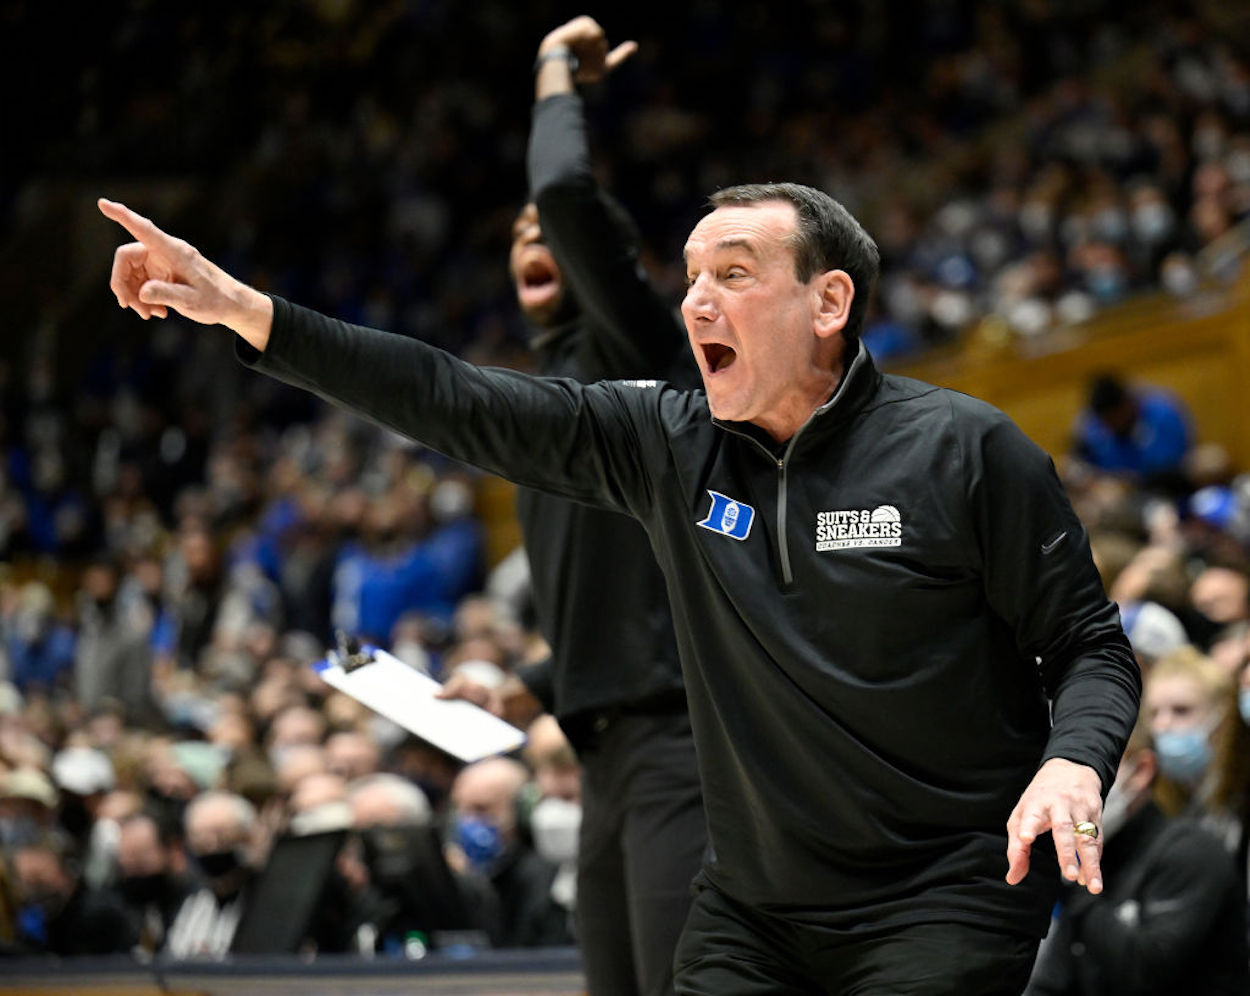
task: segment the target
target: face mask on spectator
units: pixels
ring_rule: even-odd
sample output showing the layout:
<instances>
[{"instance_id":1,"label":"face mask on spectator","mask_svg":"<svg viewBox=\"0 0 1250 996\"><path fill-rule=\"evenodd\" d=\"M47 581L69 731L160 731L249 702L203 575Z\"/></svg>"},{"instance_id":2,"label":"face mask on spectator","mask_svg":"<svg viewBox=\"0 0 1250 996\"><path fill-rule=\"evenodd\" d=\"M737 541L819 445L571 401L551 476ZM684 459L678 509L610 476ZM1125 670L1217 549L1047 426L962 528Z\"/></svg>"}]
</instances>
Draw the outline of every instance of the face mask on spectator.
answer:
<instances>
[{"instance_id":1,"label":"face mask on spectator","mask_svg":"<svg viewBox=\"0 0 1250 996\"><path fill-rule=\"evenodd\" d=\"M120 879L118 886L123 897L132 905L141 906L158 901L163 891L165 876L161 873L153 873L146 875L127 876Z\"/></svg>"},{"instance_id":2,"label":"face mask on spectator","mask_svg":"<svg viewBox=\"0 0 1250 996\"><path fill-rule=\"evenodd\" d=\"M530 816L530 827L536 851L548 861L558 864L570 861L576 858L578 851L578 838L582 815L582 807L577 803L555 797L546 797L536 804Z\"/></svg>"},{"instance_id":3,"label":"face mask on spectator","mask_svg":"<svg viewBox=\"0 0 1250 996\"><path fill-rule=\"evenodd\" d=\"M152 811L159 823L165 826L181 826L186 806L186 801L164 793L155 788L148 788L146 792L147 805Z\"/></svg>"},{"instance_id":4,"label":"face mask on spectator","mask_svg":"<svg viewBox=\"0 0 1250 996\"><path fill-rule=\"evenodd\" d=\"M487 870L503 851L503 840L499 828L493 823L478 817L468 816L459 816L456 820L456 841L472 865L479 871Z\"/></svg>"},{"instance_id":5,"label":"face mask on spectator","mask_svg":"<svg viewBox=\"0 0 1250 996\"><path fill-rule=\"evenodd\" d=\"M226 877L245 865L245 863L237 847L223 850L191 855L193 862L207 879L218 879Z\"/></svg>"},{"instance_id":6,"label":"face mask on spectator","mask_svg":"<svg viewBox=\"0 0 1250 996\"><path fill-rule=\"evenodd\" d=\"M1160 772L1164 777L1189 785L1195 785L1200 781L1210 766L1212 759L1212 751L1209 741L1209 730L1200 727L1192 729L1163 731L1155 735L1155 747Z\"/></svg>"},{"instance_id":7,"label":"face mask on spectator","mask_svg":"<svg viewBox=\"0 0 1250 996\"><path fill-rule=\"evenodd\" d=\"M1238 707L1243 723L1250 726L1250 687L1244 687L1239 690L1238 699Z\"/></svg>"}]
</instances>

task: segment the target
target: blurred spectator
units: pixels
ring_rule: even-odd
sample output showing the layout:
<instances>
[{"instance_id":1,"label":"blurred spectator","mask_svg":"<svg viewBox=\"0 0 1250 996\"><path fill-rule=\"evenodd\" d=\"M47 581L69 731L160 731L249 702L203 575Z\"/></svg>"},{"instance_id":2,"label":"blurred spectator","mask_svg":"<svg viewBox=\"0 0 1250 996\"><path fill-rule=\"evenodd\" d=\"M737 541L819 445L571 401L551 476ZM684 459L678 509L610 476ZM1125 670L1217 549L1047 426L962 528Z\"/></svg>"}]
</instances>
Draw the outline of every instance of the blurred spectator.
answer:
<instances>
[{"instance_id":1,"label":"blurred spectator","mask_svg":"<svg viewBox=\"0 0 1250 996\"><path fill-rule=\"evenodd\" d=\"M132 606L120 598L121 576L116 564L106 559L98 559L85 568L78 597L78 633L75 670L75 691L77 699L86 710L94 710L106 700L120 703L129 717L137 723L149 718L151 653L148 642L151 626L147 613L137 619Z\"/></svg>"},{"instance_id":2,"label":"blurred spectator","mask_svg":"<svg viewBox=\"0 0 1250 996\"><path fill-rule=\"evenodd\" d=\"M1144 674L1155 661L1187 645L1189 641L1188 635L1180 620L1171 612L1157 603L1149 601L1136 601L1123 604L1120 608L1123 627Z\"/></svg>"},{"instance_id":3,"label":"blurred spectator","mask_svg":"<svg viewBox=\"0 0 1250 996\"><path fill-rule=\"evenodd\" d=\"M59 800L58 792L48 777L37 768L18 768L0 774L0 849L9 854L19 846L33 843L54 826Z\"/></svg>"},{"instance_id":4,"label":"blurred spectator","mask_svg":"<svg viewBox=\"0 0 1250 996\"><path fill-rule=\"evenodd\" d=\"M1168 815L1184 815L1197 819L1219 833L1230 851L1237 845L1239 826L1227 811L1217 811L1213 802L1215 787L1225 774L1216 762L1215 746L1238 717L1230 714L1235 694L1231 677L1214 662L1194 648L1188 646L1156 661L1143 683L1142 712L1150 732L1159 775L1154 790L1157 801Z\"/></svg>"},{"instance_id":5,"label":"blurred spectator","mask_svg":"<svg viewBox=\"0 0 1250 996\"><path fill-rule=\"evenodd\" d=\"M537 854L522 837L520 824L524 789L530 777L524 765L507 758L493 758L473 763L460 772L452 787L451 800L456 814L454 840L471 867L489 879L500 901L502 922L492 941L500 947L530 947L572 943L567 912L550 895L557 868Z\"/></svg>"},{"instance_id":6,"label":"blurred spectator","mask_svg":"<svg viewBox=\"0 0 1250 996\"><path fill-rule=\"evenodd\" d=\"M355 821L348 797L347 780L340 775L326 771L306 775L294 787L288 804L290 833L304 835L351 827Z\"/></svg>"},{"instance_id":7,"label":"blurred spectator","mask_svg":"<svg viewBox=\"0 0 1250 996\"><path fill-rule=\"evenodd\" d=\"M288 799L304 779L327 772L326 750L316 743L293 743L271 751L276 791L284 798Z\"/></svg>"},{"instance_id":8,"label":"blurred spectator","mask_svg":"<svg viewBox=\"0 0 1250 996\"><path fill-rule=\"evenodd\" d=\"M367 776L350 784L349 799L365 872L365 882L358 899L365 948L408 957L420 957L441 930L479 931L485 947L487 934L495 932L500 916L498 900L489 884L474 872L452 872L444 860L440 842L432 827L430 805L421 790L401 776L382 773Z\"/></svg>"},{"instance_id":9,"label":"blurred spectator","mask_svg":"<svg viewBox=\"0 0 1250 996\"><path fill-rule=\"evenodd\" d=\"M115 787L115 776L112 764L107 755L100 751L87 747L66 747L52 758L51 772L61 792L59 823L71 836L79 847L84 846L93 826L99 807L106 793Z\"/></svg>"},{"instance_id":10,"label":"blurred spectator","mask_svg":"<svg viewBox=\"0 0 1250 996\"><path fill-rule=\"evenodd\" d=\"M107 884L115 853L117 825L111 821L98 819L105 797L115 786L115 775L111 761L104 752L88 747L71 747L63 749L53 757L50 771L61 793L57 824L70 836L81 859L82 876L89 887Z\"/></svg>"},{"instance_id":11,"label":"blurred spectator","mask_svg":"<svg viewBox=\"0 0 1250 996\"><path fill-rule=\"evenodd\" d=\"M1213 996L1244 994L1250 986L1246 940L1245 882L1233 874L1232 861L1216 839L1194 820L1168 819L1152 800L1151 790L1157 769L1148 731L1140 723L1128 746L1105 805L1103 818L1105 891L1096 896L1066 885L1057 922L1044 944L1025 996L1080 996L1097 993L1107 996L1137 996L1186 990Z\"/></svg>"},{"instance_id":12,"label":"blurred spectator","mask_svg":"<svg viewBox=\"0 0 1250 996\"><path fill-rule=\"evenodd\" d=\"M1078 421L1074 449L1079 457L1102 471L1132 474L1147 484L1173 480L1182 474L1184 461L1193 443L1189 414L1177 399L1157 389L1142 386L1130 387L1118 376L1108 373L1096 378L1090 388L1087 408Z\"/></svg>"},{"instance_id":13,"label":"blurred spectator","mask_svg":"<svg viewBox=\"0 0 1250 996\"><path fill-rule=\"evenodd\" d=\"M325 756L328 770L349 781L355 781L378 771L381 760L381 754L375 741L365 733L351 730L344 730L330 734L325 743Z\"/></svg>"},{"instance_id":14,"label":"blurred spectator","mask_svg":"<svg viewBox=\"0 0 1250 996\"><path fill-rule=\"evenodd\" d=\"M1204 568L1195 579L1190 590L1190 600L1192 611L1190 629L1196 643L1203 648L1209 648L1219 632L1228 626L1250 620L1250 574L1242 565L1230 566L1213 564Z\"/></svg>"},{"instance_id":15,"label":"blurred spectator","mask_svg":"<svg viewBox=\"0 0 1250 996\"><path fill-rule=\"evenodd\" d=\"M334 574L334 603L332 614L335 628L356 634L378 645L389 647L391 633L406 611L417 611L448 623L457 601L481 580L481 526L467 514L466 485L450 480L440 483L432 496L408 486L395 488L371 501L364 512L361 540L344 545ZM437 495L444 495L443 522L432 516L431 504Z\"/></svg>"},{"instance_id":16,"label":"blurred spectator","mask_svg":"<svg viewBox=\"0 0 1250 996\"><path fill-rule=\"evenodd\" d=\"M353 782L350 787L349 796L354 825L359 828L374 826L428 826L431 819L430 803L422 791L406 779L392 774L376 774Z\"/></svg>"},{"instance_id":17,"label":"blurred spectator","mask_svg":"<svg viewBox=\"0 0 1250 996\"><path fill-rule=\"evenodd\" d=\"M216 791L202 794L194 798L187 807L185 817L186 850L190 865L204 884L183 902L168 931L167 950L177 958L204 956L221 957L228 952L247 899L247 887L255 873L258 823L256 811L243 797L229 793Z\"/></svg>"},{"instance_id":18,"label":"blurred spectator","mask_svg":"<svg viewBox=\"0 0 1250 996\"><path fill-rule=\"evenodd\" d=\"M178 537L177 554L174 571L173 590L169 605L176 636L176 652L178 667L192 670L199 662L201 652L210 644L225 592L225 582L218 553L209 530L203 525L191 524L183 527Z\"/></svg>"},{"instance_id":19,"label":"blurred spectator","mask_svg":"<svg viewBox=\"0 0 1250 996\"><path fill-rule=\"evenodd\" d=\"M5 623L5 650L8 658L12 682L23 695L36 691L51 692L69 683L73 673L76 637L73 630L57 619L54 595L43 582L31 581L22 586L14 613Z\"/></svg>"},{"instance_id":20,"label":"blurred spectator","mask_svg":"<svg viewBox=\"0 0 1250 996\"><path fill-rule=\"evenodd\" d=\"M162 828L150 815L138 813L121 820L117 856L117 889L126 906L138 938L137 945L143 951L151 955L161 949L178 912L191 891L191 884L185 873L185 858L175 838Z\"/></svg>"},{"instance_id":21,"label":"blurred spectator","mask_svg":"<svg viewBox=\"0 0 1250 996\"><path fill-rule=\"evenodd\" d=\"M283 707L273 715L265 739L266 747L271 763L278 767L284 754L297 748L310 747L320 748L327 729L327 721L319 711L302 704L293 704Z\"/></svg>"},{"instance_id":22,"label":"blurred spectator","mask_svg":"<svg viewBox=\"0 0 1250 996\"><path fill-rule=\"evenodd\" d=\"M529 818L530 830L536 852L558 868L551 888L552 898L562 907L571 911L575 908L577 893L577 858L582 816L581 770L575 753L554 716L545 713L528 726L524 757L533 772L538 795Z\"/></svg>"},{"instance_id":23,"label":"blurred spectator","mask_svg":"<svg viewBox=\"0 0 1250 996\"><path fill-rule=\"evenodd\" d=\"M77 857L71 841L55 833L48 833L30 843L18 846L11 853L14 886L19 905L18 920L19 941L31 952L55 954L59 956L129 952L137 939L120 899L111 892L88 888L82 881Z\"/></svg>"}]
</instances>

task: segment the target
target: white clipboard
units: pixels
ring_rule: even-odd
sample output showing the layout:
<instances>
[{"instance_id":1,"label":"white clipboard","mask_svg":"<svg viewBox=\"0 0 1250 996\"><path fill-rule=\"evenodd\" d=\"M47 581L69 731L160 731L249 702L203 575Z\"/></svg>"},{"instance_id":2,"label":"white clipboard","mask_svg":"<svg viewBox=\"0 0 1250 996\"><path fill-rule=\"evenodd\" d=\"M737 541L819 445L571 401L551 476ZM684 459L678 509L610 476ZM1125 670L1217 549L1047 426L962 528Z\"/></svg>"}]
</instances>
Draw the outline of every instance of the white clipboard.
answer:
<instances>
[{"instance_id":1,"label":"white clipboard","mask_svg":"<svg viewBox=\"0 0 1250 996\"><path fill-rule=\"evenodd\" d=\"M435 746L467 763L514 750L526 742L525 733L466 700L443 700L433 697L442 687L438 682L382 650L363 646L360 651L346 656L331 650L326 658L310 665L324 681Z\"/></svg>"}]
</instances>

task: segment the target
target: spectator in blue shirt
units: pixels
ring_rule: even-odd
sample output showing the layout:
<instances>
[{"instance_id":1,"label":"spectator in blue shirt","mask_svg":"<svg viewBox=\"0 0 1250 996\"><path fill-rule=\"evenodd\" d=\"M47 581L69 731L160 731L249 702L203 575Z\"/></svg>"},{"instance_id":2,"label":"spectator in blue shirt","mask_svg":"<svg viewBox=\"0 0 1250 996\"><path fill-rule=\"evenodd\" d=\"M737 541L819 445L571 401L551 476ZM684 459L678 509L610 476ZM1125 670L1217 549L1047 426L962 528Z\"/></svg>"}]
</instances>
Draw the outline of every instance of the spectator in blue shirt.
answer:
<instances>
[{"instance_id":1,"label":"spectator in blue shirt","mask_svg":"<svg viewBox=\"0 0 1250 996\"><path fill-rule=\"evenodd\" d=\"M1115 374L1100 374L1092 383L1087 407L1078 420L1075 444L1076 456L1101 471L1133 475L1144 483L1182 476L1184 461L1192 445L1193 437L1189 413L1180 401L1166 392L1150 387L1131 387Z\"/></svg>"}]
</instances>

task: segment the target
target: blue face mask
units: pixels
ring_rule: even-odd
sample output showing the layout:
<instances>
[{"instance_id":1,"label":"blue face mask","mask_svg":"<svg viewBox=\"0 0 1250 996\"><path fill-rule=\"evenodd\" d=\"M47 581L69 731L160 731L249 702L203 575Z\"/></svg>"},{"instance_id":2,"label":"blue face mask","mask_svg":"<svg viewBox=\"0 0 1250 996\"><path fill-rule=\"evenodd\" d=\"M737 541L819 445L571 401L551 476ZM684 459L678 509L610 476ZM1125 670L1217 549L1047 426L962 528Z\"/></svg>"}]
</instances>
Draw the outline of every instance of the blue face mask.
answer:
<instances>
[{"instance_id":1,"label":"blue face mask","mask_svg":"<svg viewBox=\"0 0 1250 996\"><path fill-rule=\"evenodd\" d=\"M459 816L456 821L456 842L464 852L472 865L479 870L487 869L499 856L503 850L503 841L499 828L492 823L477 817Z\"/></svg>"},{"instance_id":2,"label":"blue face mask","mask_svg":"<svg viewBox=\"0 0 1250 996\"><path fill-rule=\"evenodd\" d=\"M1243 722L1250 727L1250 687L1244 687L1239 690L1238 705Z\"/></svg>"},{"instance_id":3,"label":"blue face mask","mask_svg":"<svg viewBox=\"0 0 1250 996\"><path fill-rule=\"evenodd\" d=\"M1153 738L1159 770L1164 777L1189 785L1194 785L1203 777L1212 762L1212 752L1207 731L1201 728L1161 732Z\"/></svg>"}]
</instances>

